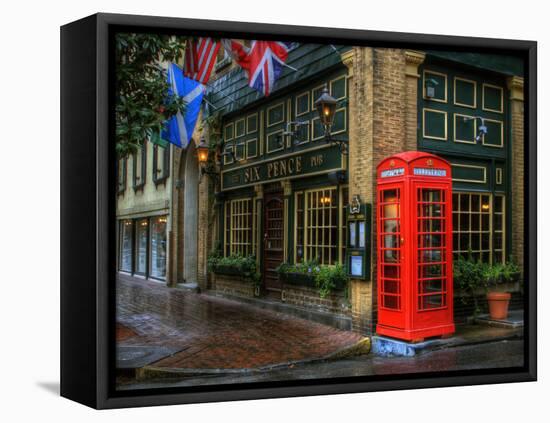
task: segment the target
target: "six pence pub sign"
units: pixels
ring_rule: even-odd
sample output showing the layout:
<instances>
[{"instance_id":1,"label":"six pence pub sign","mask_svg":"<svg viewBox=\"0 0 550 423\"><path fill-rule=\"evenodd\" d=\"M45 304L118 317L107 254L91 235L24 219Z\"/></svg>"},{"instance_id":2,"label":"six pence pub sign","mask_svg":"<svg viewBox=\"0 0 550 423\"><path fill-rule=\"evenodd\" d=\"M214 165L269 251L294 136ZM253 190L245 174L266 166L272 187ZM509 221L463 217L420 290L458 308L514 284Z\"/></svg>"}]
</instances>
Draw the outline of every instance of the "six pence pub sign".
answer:
<instances>
[{"instance_id":1,"label":"six pence pub sign","mask_svg":"<svg viewBox=\"0 0 550 423\"><path fill-rule=\"evenodd\" d=\"M327 173L333 171L341 170L345 168L345 160L343 156L339 154L338 147L328 145L314 150L292 153L259 163L251 165L244 165L236 168L232 168L222 171L222 179L221 177L222 190L226 190L267 182L273 182L285 179L291 179L304 176L310 176Z\"/></svg>"}]
</instances>

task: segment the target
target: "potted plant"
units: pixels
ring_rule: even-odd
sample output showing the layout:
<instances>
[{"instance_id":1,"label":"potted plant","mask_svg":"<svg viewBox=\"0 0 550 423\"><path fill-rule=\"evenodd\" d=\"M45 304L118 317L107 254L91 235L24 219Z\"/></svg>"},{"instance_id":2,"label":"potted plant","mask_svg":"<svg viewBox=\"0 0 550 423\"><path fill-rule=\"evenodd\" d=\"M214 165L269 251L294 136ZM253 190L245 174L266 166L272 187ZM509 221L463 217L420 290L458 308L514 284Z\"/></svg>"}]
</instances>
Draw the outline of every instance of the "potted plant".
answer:
<instances>
[{"instance_id":1,"label":"potted plant","mask_svg":"<svg viewBox=\"0 0 550 423\"><path fill-rule=\"evenodd\" d=\"M512 282L514 283L519 281L520 273L519 267L511 262L504 264L499 263L492 266L487 265L487 269L485 274L488 288L487 296L490 318L494 320L503 320L507 319L508 315L509 304L511 299L511 293L503 290L503 284Z\"/></svg>"}]
</instances>

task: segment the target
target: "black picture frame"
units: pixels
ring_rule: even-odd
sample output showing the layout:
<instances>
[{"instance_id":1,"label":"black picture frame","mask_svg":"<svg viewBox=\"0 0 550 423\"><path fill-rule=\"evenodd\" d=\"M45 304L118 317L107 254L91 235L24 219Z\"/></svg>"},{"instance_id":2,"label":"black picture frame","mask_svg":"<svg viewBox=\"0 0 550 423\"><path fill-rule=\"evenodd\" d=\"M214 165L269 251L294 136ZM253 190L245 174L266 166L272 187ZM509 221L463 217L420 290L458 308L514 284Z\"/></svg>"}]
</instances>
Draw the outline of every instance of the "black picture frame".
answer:
<instances>
[{"instance_id":1,"label":"black picture frame","mask_svg":"<svg viewBox=\"0 0 550 423\"><path fill-rule=\"evenodd\" d=\"M329 394L531 381L537 378L536 318L537 274L536 263L537 233L536 162L537 42L526 41L294 26L112 14L96 14L63 26L61 32L61 395L96 409ZM169 33L215 34L235 38L260 37L264 39L298 38L304 41L373 46L443 49L461 51L474 49L480 52L506 52L523 57L525 65L525 264L525 277L529 282L525 287L525 362L523 368L476 370L458 372L310 380L218 386L114 392L112 380L114 349L114 294L116 226L114 216L116 192L116 171L114 149L108 145L114 127L109 117L113 104L113 70L109 61L112 33L119 30L150 31Z\"/></svg>"}]
</instances>

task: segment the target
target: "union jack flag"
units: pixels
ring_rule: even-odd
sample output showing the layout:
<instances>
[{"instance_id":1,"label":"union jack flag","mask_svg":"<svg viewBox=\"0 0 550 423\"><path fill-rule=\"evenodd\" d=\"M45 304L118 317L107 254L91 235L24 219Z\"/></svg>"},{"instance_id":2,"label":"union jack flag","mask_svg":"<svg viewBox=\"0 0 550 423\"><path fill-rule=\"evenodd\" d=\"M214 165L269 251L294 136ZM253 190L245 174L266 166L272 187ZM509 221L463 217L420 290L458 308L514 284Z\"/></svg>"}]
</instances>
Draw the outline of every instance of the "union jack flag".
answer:
<instances>
[{"instance_id":1,"label":"union jack flag","mask_svg":"<svg viewBox=\"0 0 550 423\"><path fill-rule=\"evenodd\" d=\"M249 48L234 40L224 40L223 44L225 49L231 54L236 62L246 71L249 81L249 86L261 92L267 97L273 90L274 84L280 75L287 59L292 43L271 41L262 41L254 40Z\"/></svg>"},{"instance_id":2,"label":"union jack flag","mask_svg":"<svg viewBox=\"0 0 550 423\"><path fill-rule=\"evenodd\" d=\"M216 62L217 54L221 44L211 38L200 37L202 38L192 39L188 41L188 45L185 51L184 60L184 75L187 77L203 84L207 83Z\"/></svg>"}]
</instances>

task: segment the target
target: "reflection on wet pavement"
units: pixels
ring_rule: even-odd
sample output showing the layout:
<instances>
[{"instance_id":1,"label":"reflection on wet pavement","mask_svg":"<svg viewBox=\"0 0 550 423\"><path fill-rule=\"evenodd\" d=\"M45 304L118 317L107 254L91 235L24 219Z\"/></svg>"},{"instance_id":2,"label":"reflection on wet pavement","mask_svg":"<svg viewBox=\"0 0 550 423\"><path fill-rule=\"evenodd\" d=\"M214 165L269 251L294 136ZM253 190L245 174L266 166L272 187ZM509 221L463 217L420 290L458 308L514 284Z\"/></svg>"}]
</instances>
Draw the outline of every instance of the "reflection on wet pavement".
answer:
<instances>
[{"instance_id":1,"label":"reflection on wet pavement","mask_svg":"<svg viewBox=\"0 0 550 423\"><path fill-rule=\"evenodd\" d=\"M179 352L153 363L155 367L180 369L247 369L284 363L322 358L356 343L362 339L361 335L352 332L344 331L313 322L229 300L166 287L162 284L120 275L117 282L117 321L120 333L127 334L134 331L135 335L117 339L118 346L153 346L174 348Z\"/></svg>"}]
</instances>

